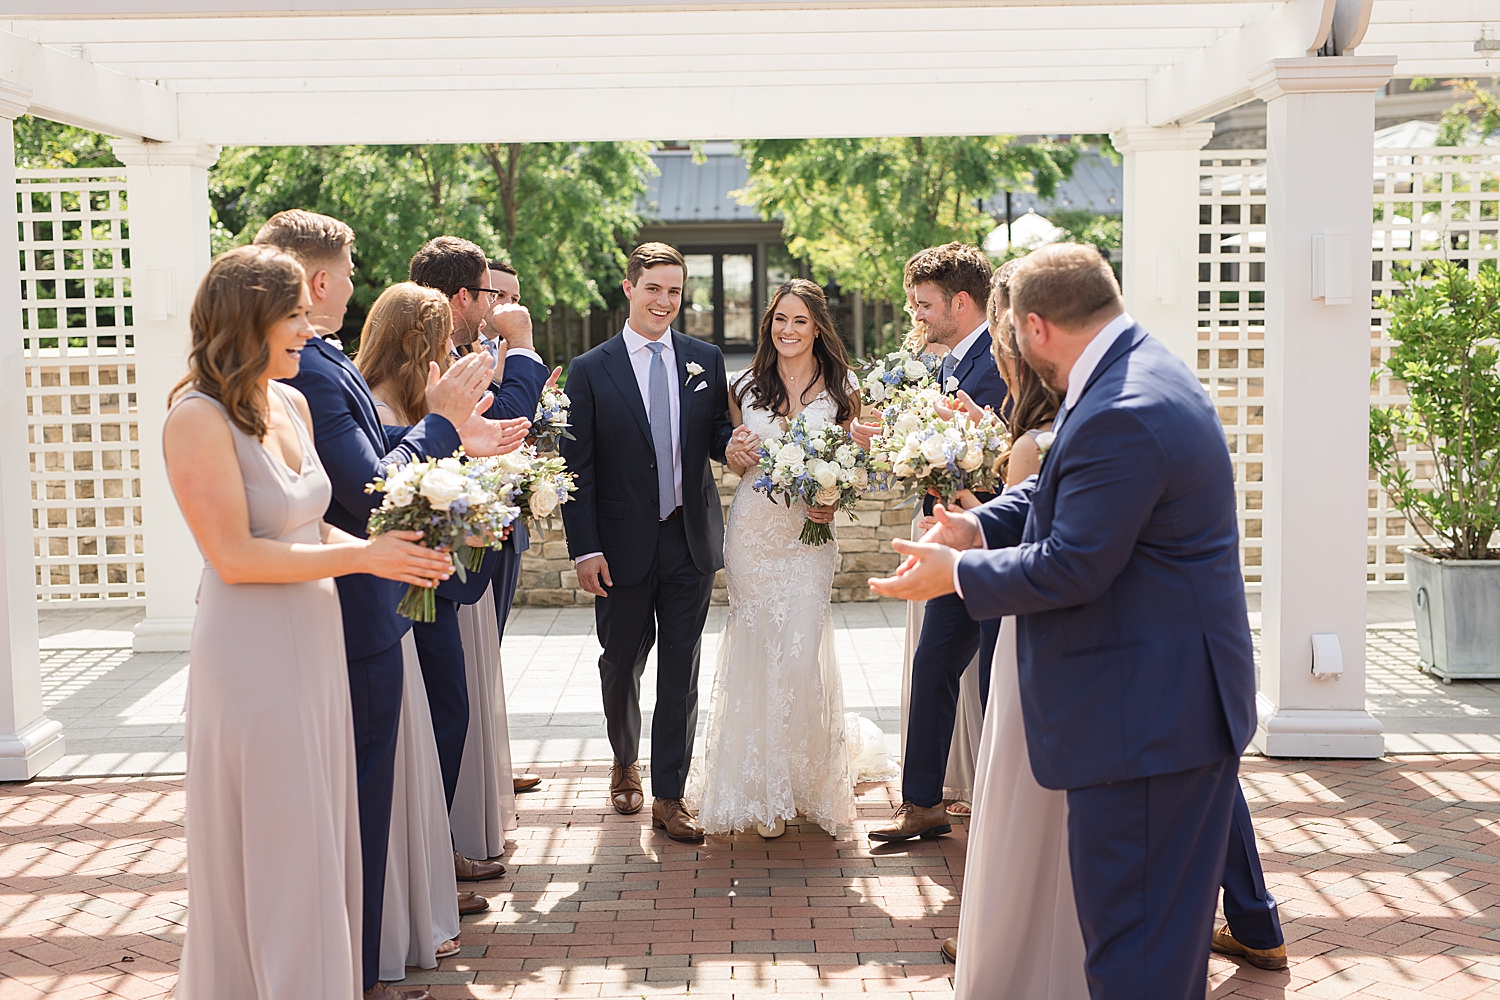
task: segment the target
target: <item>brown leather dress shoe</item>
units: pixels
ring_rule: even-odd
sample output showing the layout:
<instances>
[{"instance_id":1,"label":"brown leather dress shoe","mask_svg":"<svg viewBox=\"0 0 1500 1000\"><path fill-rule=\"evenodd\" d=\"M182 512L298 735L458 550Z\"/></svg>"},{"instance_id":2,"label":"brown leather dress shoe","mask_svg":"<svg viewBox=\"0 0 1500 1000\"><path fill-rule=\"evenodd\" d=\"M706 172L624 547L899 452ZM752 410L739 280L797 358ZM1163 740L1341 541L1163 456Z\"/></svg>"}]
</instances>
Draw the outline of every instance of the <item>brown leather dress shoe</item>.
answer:
<instances>
[{"instance_id":1,"label":"brown leather dress shoe","mask_svg":"<svg viewBox=\"0 0 1500 1000\"><path fill-rule=\"evenodd\" d=\"M612 767L610 783L610 798L613 808L622 815L632 815L640 811L644 803L644 798L640 775L640 766L638 762L626 765L615 762Z\"/></svg>"},{"instance_id":2,"label":"brown leather dress shoe","mask_svg":"<svg viewBox=\"0 0 1500 1000\"><path fill-rule=\"evenodd\" d=\"M929 807L922 807L909 802L903 802L894 815L892 825L872 830L867 834L871 840L888 842L903 841L914 838L930 839L951 832L950 819L942 803Z\"/></svg>"},{"instance_id":3,"label":"brown leather dress shoe","mask_svg":"<svg viewBox=\"0 0 1500 1000\"><path fill-rule=\"evenodd\" d=\"M432 1000L431 995L425 988L407 989L398 989L384 983L377 983L375 986L363 993L364 1000Z\"/></svg>"},{"instance_id":4,"label":"brown leather dress shoe","mask_svg":"<svg viewBox=\"0 0 1500 1000\"><path fill-rule=\"evenodd\" d=\"M958 939L955 937L948 937L943 940L940 947L940 950L944 958L948 961L956 964L957 958Z\"/></svg>"},{"instance_id":5,"label":"brown leather dress shoe","mask_svg":"<svg viewBox=\"0 0 1500 1000\"><path fill-rule=\"evenodd\" d=\"M457 894L458 910L461 916L486 911L491 907L487 898L475 892L469 891L464 891Z\"/></svg>"},{"instance_id":6,"label":"brown leather dress shoe","mask_svg":"<svg viewBox=\"0 0 1500 1000\"><path fill-rule=\"evenodd\" d=\"M652 809L653 827L664 830L669 838L675 841L690 843L700 843L704 838L704 832L680 798L674 799L655 798Z\"/></svg>"},{"instance_id":7,"label":"brown leather dress shoe","mask_svg":"<svg viewBox=\"0 0 1500 1000\"><path fill-rule=\"evenodd\" d=\"M1240 943L1234 938L1227 924L1215 931L1211 943L1212 951L1240 958L1257 968L1270 971L1280 971L1288 968L1287 952L1284 944L1273 949L1254 949Z\"/></svg>"},{"instance_id":8,"label":"brown leather dress shoe","mask_svg":"<svg viewBox=\"0 0 1500 1000\"><path fill-rule=\"evenodd\" d=\"M514 792L519 793L535 789L540 786L542 780L541 776L535 774L527 773L513 776L513 788Z\"/></svg>"},{"instance_id":9,"label":"brown leather dress shoe","mask_svg":"<svg viewBox=\"0 0 1500 1000\"><path fill-rule=\"evenodd\" d=\"M492 880L504 876L507 870L504 863L472 860L456 852L454 857L456 881L471 882Z\"/></svg>"}]
</instances>

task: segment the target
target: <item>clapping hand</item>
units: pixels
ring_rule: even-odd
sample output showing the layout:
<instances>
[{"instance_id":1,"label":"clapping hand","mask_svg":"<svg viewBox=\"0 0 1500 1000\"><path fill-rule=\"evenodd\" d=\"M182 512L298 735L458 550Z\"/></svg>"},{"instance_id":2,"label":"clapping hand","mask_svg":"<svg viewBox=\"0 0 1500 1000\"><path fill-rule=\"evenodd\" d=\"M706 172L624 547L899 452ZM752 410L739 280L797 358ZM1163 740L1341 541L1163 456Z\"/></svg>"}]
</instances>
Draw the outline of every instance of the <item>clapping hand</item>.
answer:
<instances>
[{"instance_id":1,"label":"clapping hand","mask_svg":"<svg viewBox=\"0 0 1500 1000\"><path fill-rule=\"evenodd\" d=\"M892 543L894 549L907 557L891 577L869 579L872 591L882 596L907 600L926 600L953 592L953 566L962 550L979 547L983 540L977 517L967 513L950 513L943 504L937 504L932 515L933 525L917 543L897 538Z\"/></svg>"},{"instance_id":2,"label":"clapping hand","mask_svg":"<svg viewBox=\"0 0 1500 1000\"><path fill-rule=\"evenodd\" d=\"M870 414L868 423L863 423L858 419L851 422L849 431L856 445L864 451L868 451L872 440L881 429L881 415L877 411Z\"/></svg>"},{"instance_id":3,"label":"clapping hand","mask_svg":"<svg viewBox=\"0 0 1500 1000\"><path fill-rule=\"evenodd\" d=\"M458 426L461 442L466 453L473 457L485 457L504 454L514 451L524 443L531 424L530 420L524 417L498 420L490 420L483 415L493 394L486 393L480 405L476 406L467 420Z\"/></svg>"},{"instance_id":4,"label":"clapping hand","mask_svg":"<svg viewBox=\"0 0 1500 1000\"><path fill-rule=\"evenodd\" d=\"M957 395L957 406L952 408L945 406L941 402L934 404L934 408L943 419L951 419L954 414L963 413L974 423L979 423L984 413L984 408L979 406L964 390L958 390Z\"/></svg>"},{"instance_id":5,"label":"clapping hand","mask_svg":"<svg viewBox=\"0 0 1500 1000\"><path fill-rule=\"evenodd\" d=\"M483 351L462 357L450 366L446 372L441 372L435 362L430 363L426 391L426 396L429 412L446 418L456 427L461 427L480 403L487 409L488 403L484 401L490 381L491 357Z\"/></svg>"}]
</instances>

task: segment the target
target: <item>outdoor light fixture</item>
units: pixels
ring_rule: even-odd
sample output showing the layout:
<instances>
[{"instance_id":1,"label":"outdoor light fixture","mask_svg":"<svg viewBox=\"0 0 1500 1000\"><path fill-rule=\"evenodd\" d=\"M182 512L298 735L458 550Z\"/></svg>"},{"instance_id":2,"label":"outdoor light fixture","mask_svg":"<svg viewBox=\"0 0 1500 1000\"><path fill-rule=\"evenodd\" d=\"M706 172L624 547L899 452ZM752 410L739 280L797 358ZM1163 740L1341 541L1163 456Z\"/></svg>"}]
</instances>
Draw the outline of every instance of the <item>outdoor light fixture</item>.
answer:
<instances>
[{"instance_id":1,"label":"outdoor light fixture","mask_svg":"<svg viewBox=\"0 0 1500 1000\"><path fill-rule=\"evenodd\" d=\"M1342 676L1343 668L1341 648L1337 634L1329 633L1312 634L1312 675L1319 680L1337 680Z\"/></svg>"},{"instance_id":2,"label":"outdoor light fixture","mask_svg":"<svg viewBox=\"0 0 1500 1000\"><path fill-rule=\"evenodd\" d=\"M1324 300L1325 305L1347 305L1352 303L1352 252L1350 229L1330 229L1312 236L1312 298Z\"/></svg>"}]
</instances>

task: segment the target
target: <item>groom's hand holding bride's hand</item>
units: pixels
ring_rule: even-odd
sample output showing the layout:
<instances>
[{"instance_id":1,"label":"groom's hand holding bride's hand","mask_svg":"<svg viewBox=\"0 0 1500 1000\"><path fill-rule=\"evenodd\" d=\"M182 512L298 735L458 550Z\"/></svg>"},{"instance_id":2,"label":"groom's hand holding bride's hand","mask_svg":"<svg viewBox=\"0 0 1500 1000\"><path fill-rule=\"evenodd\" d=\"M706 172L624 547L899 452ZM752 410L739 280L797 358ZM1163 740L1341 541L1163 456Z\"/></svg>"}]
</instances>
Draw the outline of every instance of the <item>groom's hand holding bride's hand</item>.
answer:
<instances>
[{"instance_id":1,"label":"groom's hand holding bride's hand","mask_svg":"<svg viewBox=\"0 0 1500 1000\"><path fill-rule=\"evenodd\" d=\"M749 430L747 426L742 424L734 430L730 443L726 451L726 462L734 474L742 476L759 463L761 442L760 437Z\"/></svg>"},{"instance_id":2,"label":"groom's hand holding bride's hand","mask_svg":"<svg viewBox=\"0 0 1500 1000\"><path fill-rule=\"evenodd\" d=\"M964 512L950 512L943 504L936 504L932 517L935 522L918 543L896 538L891 542L896 551L908 556L891 577L869 579L871 590L882 596L907 600L926 600L953 592L953 568L962 550L981 547L983 538L978 520L974 515Z\"/></svg>"}]
</instances>

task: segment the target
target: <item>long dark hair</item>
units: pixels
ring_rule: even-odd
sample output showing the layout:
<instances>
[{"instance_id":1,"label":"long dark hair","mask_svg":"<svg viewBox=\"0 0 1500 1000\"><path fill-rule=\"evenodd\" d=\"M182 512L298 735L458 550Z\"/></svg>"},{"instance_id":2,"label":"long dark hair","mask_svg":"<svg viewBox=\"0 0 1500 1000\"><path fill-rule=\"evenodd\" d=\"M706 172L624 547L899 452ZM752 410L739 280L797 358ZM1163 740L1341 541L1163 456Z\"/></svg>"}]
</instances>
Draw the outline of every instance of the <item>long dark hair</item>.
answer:
<instances>
[{"instance_id":1,"label":"long dark hair","mask_svg":"<svg viewBox=\"0 0 1500 1000\"><path fill-rule=\"evenodd\" d=\"M267 428L258 381L268 368L270 353L265 337L270 328L298 308L306 278L303 267L294 256L271 246L239 246L216 257L197 289L189 317L192 336L186 376L169 392L169 405L188 389L195 389L222 403L232 423L245 433L264 441Z\"/></svg>"},{"instance_id":2,"label":"long dark hair","mask_svg":"<svg viewBox=\"0 0 1500 1000\"><path fill-rule=\"evenodd\" d=\"M757 348L750 370L750 378L741 380L735 389L737 401L742 401L748 393L754 405L779 416L789 416L791 409L789 396L778 370L779 353L776 348L772 332L774 314L783 297L790 295L802 300L818 332L812 348L815 365L815 376L798 401L804 406L809 402L808 394L820 380L837 406L837 423L845 423L859 414L859 402L850 387L850 367L845 347L834 326L822 288L807 279L795 278L781 284L774 293L760 323Z\"/></svg>"},{"instance_id":3,"label":"long dark hair","mask_svg":"<svg viewBox=\"0 0 1500 1000\"><path fill-rule=\"evenodd\" d=\"M1007 380L1011 403L1009 431L1012 444L1028 431L1046 426L1053 420L1060 406L1060 395L1046 383L1021 355L1010 313L1009 280L1019 262L1019 258L1005 264L995 272L988 308L992 349L1002 374L1008 371L1011 375ZM1008 449L996 463L997 472L1004 474L1010 453Z\"/></svg>"}]
</instances>

